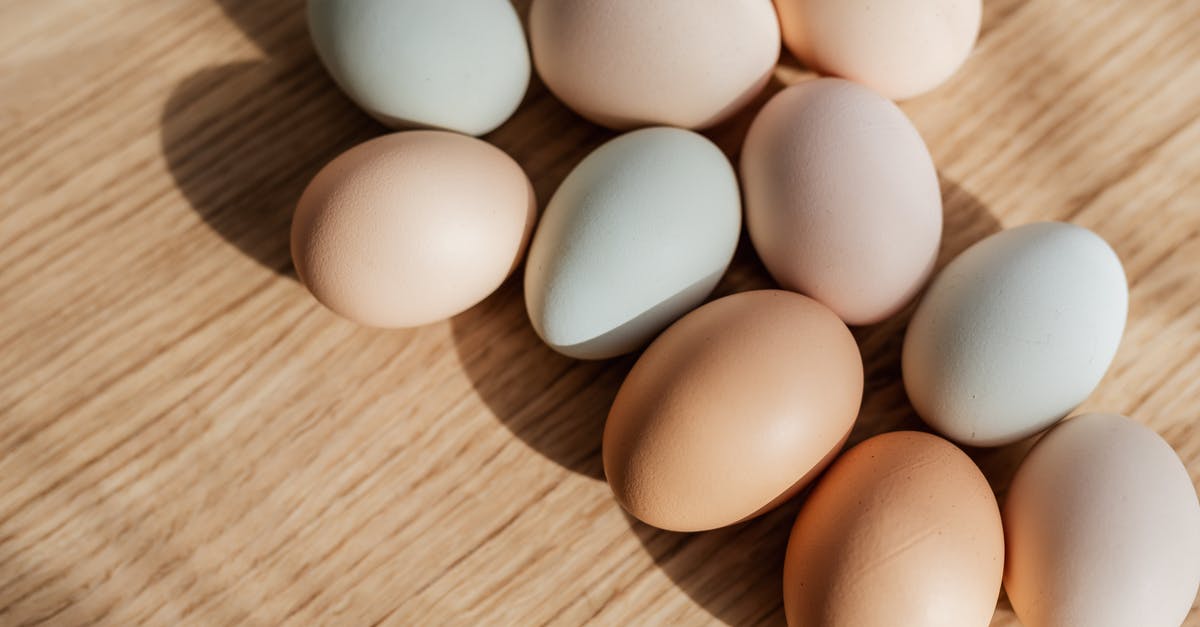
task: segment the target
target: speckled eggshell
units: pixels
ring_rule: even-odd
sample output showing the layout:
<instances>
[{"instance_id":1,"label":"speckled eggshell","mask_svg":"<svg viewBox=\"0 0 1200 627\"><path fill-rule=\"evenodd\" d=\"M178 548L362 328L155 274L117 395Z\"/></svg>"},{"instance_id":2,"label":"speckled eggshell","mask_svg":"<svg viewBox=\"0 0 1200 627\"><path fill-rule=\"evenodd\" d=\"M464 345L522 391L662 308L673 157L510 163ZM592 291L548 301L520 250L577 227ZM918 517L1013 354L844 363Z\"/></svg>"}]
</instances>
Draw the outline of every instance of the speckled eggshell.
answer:
<instances>
[{"instance_id":1,"label":"speckled eggshell","mask_svg":"<svg viewBox=\"0 0 1200 627\"><path fill-rule=\"evenodd\" d=\"M980 29L982 10L982 0L775 0L785 43L790 51L812 69L853 80L868 86L892 99L907 99L931 90L947 80L965 61L974 45Z\"/></svg>"},{"instance_id":2,"label":"speckled eggshell","mask_svg":"<svg viewBox=\"0 0 1200 627\"><path fill-rule=\"evenodd\" d=\"M537 213L531 184L518 164L498 149L478 139L443 131L410 131L383 136L351 148L324 167L306 188L297 206L291 231L291 250L298 275L315 297L333 311L360 324L381 327L412 327L448 318L478 303L498 287L519 261Z\"/></svg>"},{"instance_id":3,"label":"speckled eggshell","mask_svg":"<svg viewBox=\"0 0 1200 627\"><path fill-rule=\"evenodd\" d=\"M1200 503L1186 468L1168 444L1152 430L1128 418L1107 414L1091 414L1069 419L1052 429L1036 444L1015 473L1003 509L1008 554L1004 585L1016 614L1026 627L1085 625L1089 627L1177 627L1186 619L1200 585Z\"/></svg>"},{"instance_id":4,"label":"speckled eggshell","mask_svg":"<svg viewBox=\"0 0 1200 627\"><path fill-rule=\"evenodd\" d=\"M531 72L527 42L518 16L509 0L308 0L308 26L316 51L333 78L351 99L376 119L393 128L421 127L451 130L479 136L496 128L514 113L526 92Z\"/></svg>"},{"instance_id":5,"label":"speckled eggshell","mask_svg":"<svg viewBox=\"0 0 1200 627\"><path fill-rule=\"evenodd\" d=\"M769 0L533 0L530 17L530 36L536 69L550 90L576 112L596 123L618 129L652 125L703 128L719 122L749 102L767 82L780 52L780 34L777 18Z\"/></svg>"},{"instance_id":6,"label":"speckled eggshell","mask_svg":"<svg viewBox=\"0 0 1200 627\"><path fill-rule=\"evenodd\" d=\"M794 627L892 627L903 625L930 627L987 627L999 595L1004 561L1004 541L999 508L985 477L965 453L941 438L920 432L893 432L870 438L841 456L817 484L798 516L789 541L784 570L783 599L788 624Z\"/></svg>"},{"instance_id":7,"label":"speckled eggshell","mask_svg":"<svg viewBox=\"0 0 1200 627\"><path fill-rule=\"evenodd\" d=\"M857 415L863 391L863 372L860 354L850 331L831 311L810 298L777 289L738 293L707 304L680 319L653 342L636 363L616 395L603 435L603 460L606 477L618 501L630 514L653 526L676 531L699 531L729 525L768 511L796 493L830 462L846 439Z\"/></svg>"},{"instance_id":8,"label":"speckled eggshell","mask_svg":"<svg viewBox=\"0 0 1200 627\"><path fill-rule=\"evenodd\" d=\"M548 345L566 355L583 359L598 359L616 356L642 347L671 322L700 303L712 291L730 263L741 231L740 197L735 172L722 152L710 141L692 131L659 127L630 132L606 143L589 155L567 176L547 206L531 245L525 276L525 300L533 328Z\"/></svg>"},{"instance_id":9,"label":"speckled eggshell","mask_svg":"<svg viewBox=\"0 0 1200 627\"><path fill-rule=\"evenodd\" d=\"M811 296L828 306L852 326L876 323L898 311L918 293L934 267L942 231L942 206L936 169L920 135L896 105L862 86L838 79L818 79L791 87L774 96L754 120L744 144L740 166L745 193L747 227L755 248L779 286Z\"/></svg>"},{"instance_id":10,"label":"speckled eggshell","mask_svg":"<svg viewBox=\"0 0 1200 627\"><path fill-rule=\"evenodd\" d=\"M1064 223L1047 222L1030 224L997 233L973 245L954 260L934 279L908 326L902 353L902 375L910 401L927 424L954 441L974 446L997 446L1014 442L1044 430L1082 403L1098 384L1115 356L1125 325L1129 294L1120 260L1105 241L1088 229Z\"/></svg>"}]
</instances>

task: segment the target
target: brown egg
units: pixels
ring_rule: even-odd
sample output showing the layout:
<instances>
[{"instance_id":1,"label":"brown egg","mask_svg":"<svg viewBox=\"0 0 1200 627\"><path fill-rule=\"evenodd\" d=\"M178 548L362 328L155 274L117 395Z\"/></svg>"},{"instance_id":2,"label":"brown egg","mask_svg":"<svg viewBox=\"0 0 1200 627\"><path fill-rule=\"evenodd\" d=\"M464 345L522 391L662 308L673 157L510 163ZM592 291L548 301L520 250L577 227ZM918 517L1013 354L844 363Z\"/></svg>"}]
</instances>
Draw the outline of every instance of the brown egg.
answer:
<instances>
[{"instance_id":1,"label":"brown egg","mask_svg":"<svg viewBox=\"0 0 1200 627\"><path fill-rule=\"evenodd\" d=\"M796 493L832 459L849 433L861 401L863 382L862 360L852 334L832 311L808 297L776 289L734 294L706 304L677 321L649 346L620 388L605 426L603 445L604 471L619 503L634 516L650 525L675 531L697 531L725 526L764 513Z\"/></svg>"},{"instance_id":2,"label":"brown egg","mask_svg":"<svg viewBox=\"0 0 1200 627\"><path fill-rule=\"evenodd\" d=\"M966 454L946 440L921 432L894 432L870 438L843 455L815 487L796 520L786 553L783 597L788 624L794 627L891 627L909 625L958 627L987 626L991 620L1000 589L1004 556L1004 541L998 505L984 476Z\"/></svg>"},{"instance_id":3,"label":"brown egg","mask_svg":"<svg viewBox=\"0 0 1200 627\"><path fill-rule=\"evenodd\" d=\"M291 249L298 276L318 300L338 314L365 325L380 327L413 327L445 319L466 310L493 292L519 262L535 220L536 204L531 184L519 165L505 153L481 140L444 131L410 131L383 136L356 146L334 159L318 173L301 197L292 224Z\"/></svg>"}]
</instances>

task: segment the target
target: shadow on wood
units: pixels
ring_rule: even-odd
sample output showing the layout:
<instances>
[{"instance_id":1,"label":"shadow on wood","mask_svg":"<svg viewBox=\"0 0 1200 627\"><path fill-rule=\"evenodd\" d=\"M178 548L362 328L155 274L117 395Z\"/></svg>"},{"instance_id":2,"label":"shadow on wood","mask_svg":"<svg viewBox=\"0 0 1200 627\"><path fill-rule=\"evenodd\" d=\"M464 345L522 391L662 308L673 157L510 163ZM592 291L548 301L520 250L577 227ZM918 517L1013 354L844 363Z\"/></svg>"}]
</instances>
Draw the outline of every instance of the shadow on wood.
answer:
<instances>
[{"instance_id":1,"label":"shadow on wood","mask_svg":"<svg viewBox=\"0 0 1200 627\"><path fill-rule=\"evenodd\" d=\"M349 147L385 131L344 97L324 71L309 41L301 2L251 3L221 0L220 7L265 54L263 59L203 69L176 86L162 113L161 149L177 185L197 213L216 232L248 256L275 272L294 277L289 250L290 222L296 201L312 176L327 162Z\"/></svg>"}]
</instances>

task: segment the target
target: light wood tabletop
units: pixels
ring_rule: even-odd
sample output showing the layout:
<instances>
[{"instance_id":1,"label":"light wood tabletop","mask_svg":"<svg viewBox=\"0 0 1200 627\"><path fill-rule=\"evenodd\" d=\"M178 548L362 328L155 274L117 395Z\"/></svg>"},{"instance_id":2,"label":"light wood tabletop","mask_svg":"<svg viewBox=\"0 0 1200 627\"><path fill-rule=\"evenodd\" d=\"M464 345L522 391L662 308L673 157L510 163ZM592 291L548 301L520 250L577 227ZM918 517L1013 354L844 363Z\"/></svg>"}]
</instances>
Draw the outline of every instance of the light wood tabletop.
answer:
<instances>
[{"instance_id":1,"label":"light wood tabletop","mask_svg":"<svg viewBox=\"0 0 1200 627\"><path fill-rule=\"evenodd\" d=\"M518 276L477 307L447 322L409 331L375 331L341 320L317 304L296 280L287 248L291 211L308 178L340 151L383 132L336 89L314 56L298 0L4 0L0 2L0 613L0 625L297 625L782 624L780 563L799 499L760 519L710 533L680 534L654 530L623 515L602 479L600 436L606 411L633 357L593 364L560 357L539 342L526 319ZM1084 408L1128 414L1161 432L1200 481L1200 3L1193 0L986 0L982 35L968 64L946 86L902 105L930 145L944 186L946 232L939 264L999 228L1040 220L1066 220L1091 228L1110 241L1124 262L1131 288L1130 320L1116 362ZM528 170L543 204L575 162L612 134L581 121L535 82L517 116L487 138L514 156ZM899 383L899 348L910 309L892 321L856 331L867 369L866 396L851 443L885 430L920 427ZM771 285L744 239L718 294ZM1001 494L1026 446L970 452ZM708 134L734 155L756 106ZM808 76L786 55L768 93ZM1016 624L1003 597L993 624Z\"/></svg>"}]
</instances>

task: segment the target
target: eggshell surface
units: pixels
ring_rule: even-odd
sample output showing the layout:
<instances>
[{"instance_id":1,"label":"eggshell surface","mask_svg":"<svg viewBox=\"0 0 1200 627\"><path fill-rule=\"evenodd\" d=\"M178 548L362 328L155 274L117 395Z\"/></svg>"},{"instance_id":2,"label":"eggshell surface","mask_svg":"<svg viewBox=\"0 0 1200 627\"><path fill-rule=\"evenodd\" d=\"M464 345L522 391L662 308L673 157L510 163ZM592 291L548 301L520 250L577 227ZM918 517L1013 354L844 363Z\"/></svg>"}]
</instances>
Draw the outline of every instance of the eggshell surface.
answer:
<instances>
[{"instance_id":1,"label":"eggshell surface","mask_svg":"<svg viewBox=\"0 0 1200 627\"><path fill-rule=\"evenodd\" d=\"M1120 259L1104 240L1087 229L1064 223L1047 222L1030 224L997 233L973 245L950 263L932 283L909 324L902 352L902 374L908 395L919 415L933 428L953 440L975 446L997 446L1023 439L1052 425L1085 400L1100 381L1114 357L1124 329L1129 295Z\"/></svg>"},{"instance_id":2,"label":"eggshell surface","mask_svg":"<svg viewBox=\"0 0 1200 627\"><path fill-rule=\"evenodd\" d=\"M802 61L812 69L859 82L893 99L905 99L925 93L947 80L966 60L978 36L982 14L982 0L890 0L883 2L868 0L775 0L786 46Z\"/></svg>"},{"instance_id":3,"label":"eggshell surface","mask_svg":"<svg viewBox=\"0 0 1200 627\"><path fill-rule=\"evenodd\" d=\"M852 334L831 311L810 298L776 289L738 293L707 304L678 320L647 348L618 391L602 436L605 475L618 501L630 514L653 526L676 531L698 531L725 526L761 514L795 494L831 461L850 431L860 405L863 386L862 362Z\"/></svg>"},{"instance_id":4,"label":"eggshell surface","mask_svg":"<svg viewBox=\"0 0 1200 627\"><path fill-rule=\"evenodd\" d=\"M535 66L549 89L572 109L595 123L619 129L652 125L703 128L719 122L750 101L767 82L781 50L777 16L768 0L534 0L531 7L530 36Z\"/></svg>"},{"instance_id":5,"label":"eggshell surface","mask_svg":"<svg viewBox=\"0 0 1200 627\"><path fill-rule=\"evenodd\" d=\"M714 288L731 261L741 229L740 199L735 173L725 156L712 142L693 132L670 128L649 128L625 134L597 148L567 176L547 206L531 246L525 274L525 300L533 328L548 345L567 356L585 359L609 358L640 348L676 318L698 305Z\"/></svg>"},{"instance_id":6,"label":"eggshell surface","mask_svg":"<svg viewBox=\"0 0 1200 627\"><path fill-rule=\"evenodd\" d=\"M291 232L291 253L300 278L318 300L340 315L365 325L381 327L412 327L448 318L479 302L498 287L519 261L535 219L536 204L530 182L515 161L488 143L462 135L440 131L409 131L376 138L348 150L321 169L306 189L297 206Z\"/></svg>"},{"instance_id":7,"label":"eggshell surface","mask_svg":"<svg viewBox=\"0 0 1200 627\"><path fill-rule=\"evenodd\" d=\"M1092 627L1177 627L1185 620L1200 585L1200 504L1187 470L1170 446L1152 430L1130 419L1110 414L1090 414L1069 419L1049 431L1033 448L1014 475L1003 510L1008 549L1005 586L1015 612L1026 627L1085 625Z\"/></svg>"},{"instance_id":8,"label":"eggshell surface","mask_svg":"<svg viewBox=\"0 0 1200 627\"><path fill-rule=\"evenodd\" d=\"M829 306L850 325L874 324L898 311L916 295L934 268L942 231L942 206L936 170L922 138L896 105L861 86L839 79L820 79L792 86L773 97L754 120L744 144L740 166L745 193L747 227L753 244L773 278L784 288L806 294Z\"/></svg>"},{"instance_id":9,"label":"eggshell surface","mask_svg":"<svg viewBox=\"0 0 1200 627\"><path fill-rule=\"evenodd\" d=\"M966 454L942 438L919 432L893 432L870 438L838 458L812 492L794 524L785 559L783 600L788 624L794 627L893 627L899 625L962 627L989 625L999 595L1004 561L1004 541L998 505L984 476Z\"/></svg>"},{"instance_id":10,"label":"eggshell surface","mask_svg":"<svg viewBox=\"0 0 1200 627\"><path fill-rule=\"evenodd\" d=\"M308 0L308 25L315 48L328 71L347 95L372 116L392 128L429 127L479 135L493 130L511 116L522 100L530 79L530 60L524 33L518 16L509 0Z\"/></svg>"}]
</instances>

